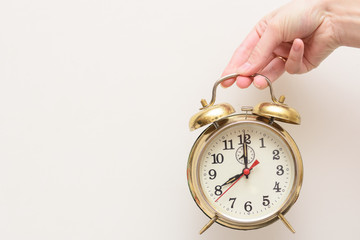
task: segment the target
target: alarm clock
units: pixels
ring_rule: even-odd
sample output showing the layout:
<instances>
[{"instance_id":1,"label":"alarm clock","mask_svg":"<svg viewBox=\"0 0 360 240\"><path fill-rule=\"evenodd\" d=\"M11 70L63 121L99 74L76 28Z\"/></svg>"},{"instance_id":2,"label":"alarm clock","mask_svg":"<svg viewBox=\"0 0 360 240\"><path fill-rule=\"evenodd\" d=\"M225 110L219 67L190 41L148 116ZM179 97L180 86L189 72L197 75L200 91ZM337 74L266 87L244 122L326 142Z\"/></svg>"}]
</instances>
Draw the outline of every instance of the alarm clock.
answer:
<instances>
[{"instance_id":1,"label":"alarm clock","mask_svg":"<svg viewBox=\"0 0 360 240\"><path fill-rule=\"evenodd\" d=\"M202 107L199 112L192 117L189 124L190 130L194 130L209 125L199 136L195 142L190 152L187 168L187 180L192 197L197 205L210 220L201 230L200 235L215 222L229 228L243 230L257 229L268 225L280 219L287 226L290 231L296 232L284 216L296 201L300 192L303 176L303 166L300 152L294 140L277 122L283 122L293 124L300 124L300 116L298 112L284 103L285 97L276 98L273 92L271 81L265 76L261 74L255 74L250 77L261 76L265 78L270 90L271 102L260 103L254 107L241 107L242 113L236 113L233 107L227 103L215 104L217 86L225 80L239 76L239 74L233 74L223 77L214 83L212 94L212 98L209 104L203 99L201 101Z\"/></svg>"}]
</instances>

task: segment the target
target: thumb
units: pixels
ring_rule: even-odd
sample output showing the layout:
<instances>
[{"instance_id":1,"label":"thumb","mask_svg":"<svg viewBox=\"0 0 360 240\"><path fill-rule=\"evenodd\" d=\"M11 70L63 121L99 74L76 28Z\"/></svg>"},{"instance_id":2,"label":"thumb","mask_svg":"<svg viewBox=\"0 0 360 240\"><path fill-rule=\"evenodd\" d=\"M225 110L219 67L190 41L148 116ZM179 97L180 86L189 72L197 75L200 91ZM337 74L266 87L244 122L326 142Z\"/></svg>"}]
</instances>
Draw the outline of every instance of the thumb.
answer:
<instances>
[{"instance_id":1,"label":"thumb","mask_svg":"<svg viewBox=\"0 0 360 240\"><path fill-rule=\"evenodd\" d=\"M261 36L256 46L255 46L248 59L237 71L240 75L248 76L260 71L273 59L273 52L275 49L282 41L281 37L282 35L279 29L276 25L272 24L268 25L266 29Z\"/></svg>"}]
</instances>

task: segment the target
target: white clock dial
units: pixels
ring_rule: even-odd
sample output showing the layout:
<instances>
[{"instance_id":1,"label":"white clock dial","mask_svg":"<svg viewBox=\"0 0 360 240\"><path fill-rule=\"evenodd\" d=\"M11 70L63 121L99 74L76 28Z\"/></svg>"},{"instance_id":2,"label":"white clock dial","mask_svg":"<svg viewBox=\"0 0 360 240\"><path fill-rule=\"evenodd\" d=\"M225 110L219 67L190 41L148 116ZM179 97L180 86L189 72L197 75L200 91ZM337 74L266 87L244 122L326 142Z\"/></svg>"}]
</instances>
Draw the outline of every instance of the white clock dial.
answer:
<instances>
[{"instance_id":1,"label":"white clock dial","mask_svg":"<svg viewBox=\"0 0 360 240\"><path fill-rule=\"evenodd\" d=\"M200 184L203 194L214 210L224 217L237 222L249 222L262 220L278 212L287 200L293 188L296 170L293 155L288 145L281 135L268 126L251 122L243 122L228 126L212 137L207 143L203 150L198 163L198 171Z\"/></svg>"}]
</instances>

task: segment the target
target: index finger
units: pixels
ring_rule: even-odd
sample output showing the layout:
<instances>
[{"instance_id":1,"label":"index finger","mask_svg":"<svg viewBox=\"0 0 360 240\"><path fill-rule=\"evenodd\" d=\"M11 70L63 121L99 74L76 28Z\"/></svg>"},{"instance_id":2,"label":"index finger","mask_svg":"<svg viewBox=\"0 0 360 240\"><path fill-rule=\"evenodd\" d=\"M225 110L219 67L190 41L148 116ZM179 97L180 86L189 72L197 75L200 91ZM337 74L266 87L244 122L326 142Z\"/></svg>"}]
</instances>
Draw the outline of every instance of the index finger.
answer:
<instances>
[{"instance_id":1,"label":"index finger","mask_svg":"<svg viewBox=\"0 0 360 240\"><path fill-rule=\"evenodd\" d=\"M235 73L237 69L247 61L256 45L260 39L260 37L255 28L253 28L253 29L247 36L241 44L235 51L230 61L223 72L221 76L224 76L230 74ZM237 78L239 83L244 83L239 86L243 88L247 87L251 84L252 80L250 78L241 76ZM221 86L227 87L231 86L235 81L235 78L224 81Z\"/></svg>"}]
</instances>

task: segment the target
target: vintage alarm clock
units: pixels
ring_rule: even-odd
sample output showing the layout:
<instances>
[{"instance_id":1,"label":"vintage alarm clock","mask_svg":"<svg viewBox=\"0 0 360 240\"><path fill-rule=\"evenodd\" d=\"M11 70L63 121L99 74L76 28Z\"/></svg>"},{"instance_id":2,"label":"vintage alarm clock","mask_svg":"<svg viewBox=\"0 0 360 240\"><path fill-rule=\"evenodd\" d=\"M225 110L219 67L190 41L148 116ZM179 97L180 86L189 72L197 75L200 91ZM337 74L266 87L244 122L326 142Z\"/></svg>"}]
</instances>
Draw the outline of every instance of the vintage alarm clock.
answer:
<instances>
[{"instance_id":1,"label":"vintage alarm clock","mask_svg":"<svg viewBox=\"0 0 360 240\"><path fill-rule=\"evenodd\" d=\"M231 74L220 79L214 84L211 101L208 105L205 100L201 100L202 106L201 110L190 119L189 129L194 130L204 126L210 124L198 137L191 150L188 161L187 172L188 184L193 198L198 206L211 220L201 229L200 235L215 222L224 226L235 229L247 230L260 228L269 225L280 218L293 233L295 231L284 216L298 198L302 183L303 173L303 165L299 150L294 140L276 121L294 124L300 124L300 116L297 111L284 104L285 97L281 96L278 101L274 95L271 82L265 75L255 74L250 77L259 75L265 78L269 86L272 102L261 103L254 107L242 107L243 114L234 114L234 108L226 103L214 105L216 97L217 86L224 80L237 77L239 74Z\"/></svg>"}]
</instances>

